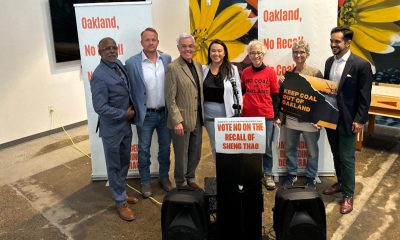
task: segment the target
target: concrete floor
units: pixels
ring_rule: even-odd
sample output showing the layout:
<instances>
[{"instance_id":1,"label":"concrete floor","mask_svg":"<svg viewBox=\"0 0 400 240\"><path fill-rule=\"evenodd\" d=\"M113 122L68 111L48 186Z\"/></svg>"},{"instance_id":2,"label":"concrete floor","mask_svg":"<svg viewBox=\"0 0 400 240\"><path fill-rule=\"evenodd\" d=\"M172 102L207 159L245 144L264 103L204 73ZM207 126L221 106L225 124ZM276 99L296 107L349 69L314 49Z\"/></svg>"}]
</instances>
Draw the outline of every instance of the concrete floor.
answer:
<instances>
[{"instance_id":1,"label":"concrete floor","mask_svg":"<svg viewBox=\"0 0 400 240\"><path fill-rule=\"evenodd\" d=\"M132 222L125 222L117 216L108 190L105 186L105 181L91 182L91 166L90 159L72 147L67 136L62 132L11 147L0 150L0 239L125 239L156 240L161 239L160 205L148 199L144 199L132 207L138 218ZM355 210L346 216L339 213L339 195L322 197L326 207L327 219L327 239L349 239L388 240L400 238L400 214L398 210L400 203L400 156L400 129L381 127L377 127L373 135L365 137L364 148L356 156L356 183ZM202 158L198 171L198 182L204 185L204 177L215 176L215 165L212 159L206 132L204 131ZM264 190L263 239L274 239L274 233L272 229L272 208L274 204L275 191ZM90 152L87 126L82 126L68 131L80 148L86 153ZM153 180L154 198L161 202L165 193L158 187L156 179ZM317 187L318 192L335 181L335 177L323 177ZM131 186L138 188L140 184L138 180L128 180ZM135 194L134 190L128 189L129 193Z\"/></svg>"}]
</instances>

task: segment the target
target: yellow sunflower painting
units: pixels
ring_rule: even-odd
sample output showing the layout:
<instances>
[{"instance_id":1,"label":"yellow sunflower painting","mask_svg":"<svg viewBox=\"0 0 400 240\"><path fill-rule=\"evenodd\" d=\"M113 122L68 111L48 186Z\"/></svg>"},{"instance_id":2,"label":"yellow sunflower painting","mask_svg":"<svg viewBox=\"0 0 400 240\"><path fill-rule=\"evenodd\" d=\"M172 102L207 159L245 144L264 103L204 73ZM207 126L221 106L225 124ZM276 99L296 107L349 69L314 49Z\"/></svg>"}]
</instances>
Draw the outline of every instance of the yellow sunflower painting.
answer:
<instances>
[{"instance_id":1,"label":"yellow sunflower painting","mask_svg":"<svg viewBox=\"0 0 400 240\"><path fill-rule=\"evenodd\" d=\"M382 54L394 52L393 43L400 41L400 26L394 22L400 21L400 7L399 0L346 0L344 1L339 1L339 6L341 6L339 14L338 25L342 26L344 25L348 26L355 32L351 46L351 51L355 54L374 64L371 52Z\"/></svg>"},{"instance_id":2,"label":"yellow sunflower painting","mask_svg":"<svg viewBox=\"0 0 400 240\"><path fill-rule=\"evenodd\" d=\"M238 39L247 33L253 26L258 19L255 17L249 17L251 11L246 8L246 4L235 3L225 8L217 14L217 11L221 0L189 0L190 10L190 30L196 41L196 50L194 58L197 61L203 64L207 63L208 47L212 40L219 39L225 42L229 51L229 56L230 60L240 61L247 55L245 54L246 44L238 40Z\"/></svg>"}]
</instances>

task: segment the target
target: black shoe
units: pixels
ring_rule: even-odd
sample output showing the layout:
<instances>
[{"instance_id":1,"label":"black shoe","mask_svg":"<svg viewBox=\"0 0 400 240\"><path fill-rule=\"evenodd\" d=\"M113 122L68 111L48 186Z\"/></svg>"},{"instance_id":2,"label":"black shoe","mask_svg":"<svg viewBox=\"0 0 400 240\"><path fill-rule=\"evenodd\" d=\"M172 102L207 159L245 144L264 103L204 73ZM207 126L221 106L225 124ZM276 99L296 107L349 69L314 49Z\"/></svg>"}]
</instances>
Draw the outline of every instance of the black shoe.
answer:
<instances>
[{"instance_id":1,"label":"black shoe","mask_svg":"<svg viewBox=\"0 0 400 240\"><path fill-rule=\"evenodd\" d=\"M288 174L285 178L283 183L283 187L286 188L292 187L297 180L297 176L295 175Z\"/></svg>"},{"instance_id":2,"label":"black shoe","mask_svg":"<svg viewBox=\"0 0 400 240\"><path fill-rule=\"evenodd\" d=\"M141 188L142 196L145 198L147 198L151 196L152 194L151 183L143 183L141 184Z\"/></svg>"},{"instance_id":3,"label":"black shoe","mask_svg":"<svg viewBox=\"0 0 400 240\"><path fill-rule=\"evenodd\" d=\"M305 183L306 188L310 189L314 189L315 191L316 187L316 182L315 178L311 178L307 177L306 180L306 185Z\"/></svg>"},{"instance_id":4,"label":"black shoe","mask_svg":"<svg viewBox=\"0 0 400 240\"><path fill-rule=\"evenodd\" d=\"M168 192L172 190L172 188L173 190L172 185L169 179L159 179L159 181L158 181L160 186L162 187L164 191Z\"/></svg>"}]
</instances>

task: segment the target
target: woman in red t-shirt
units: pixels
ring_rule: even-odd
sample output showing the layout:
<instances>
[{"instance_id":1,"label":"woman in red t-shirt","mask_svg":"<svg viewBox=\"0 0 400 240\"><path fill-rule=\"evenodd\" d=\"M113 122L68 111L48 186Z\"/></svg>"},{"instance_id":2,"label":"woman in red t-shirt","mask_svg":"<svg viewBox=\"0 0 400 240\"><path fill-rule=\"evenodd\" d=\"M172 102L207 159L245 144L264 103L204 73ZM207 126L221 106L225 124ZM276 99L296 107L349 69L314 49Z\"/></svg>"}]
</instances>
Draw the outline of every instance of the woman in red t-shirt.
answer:
<instances>
[{"instance_id":1,"label":"woman in red t-shirt","mask_svg":"<svg viewBox=\"0 0 400 240\"><path fill-rule=\"evenodd\" d=\"M278 117L279 91L277 75L273 68L265 65L263 62L266 50L264 45L261 41L253 40L249 44L247 49L252 65L243 70L241 79L242 91L244 95L243 104L242 116L247 117L265 117L266 123L266 135L267 139L266 144L266 153L263 158L263 166L264 174L263 183L268 190L272 190L275 189L275 184L272 175L272 144L274 125L281 123Z\"/></svg>"}]
</instances>

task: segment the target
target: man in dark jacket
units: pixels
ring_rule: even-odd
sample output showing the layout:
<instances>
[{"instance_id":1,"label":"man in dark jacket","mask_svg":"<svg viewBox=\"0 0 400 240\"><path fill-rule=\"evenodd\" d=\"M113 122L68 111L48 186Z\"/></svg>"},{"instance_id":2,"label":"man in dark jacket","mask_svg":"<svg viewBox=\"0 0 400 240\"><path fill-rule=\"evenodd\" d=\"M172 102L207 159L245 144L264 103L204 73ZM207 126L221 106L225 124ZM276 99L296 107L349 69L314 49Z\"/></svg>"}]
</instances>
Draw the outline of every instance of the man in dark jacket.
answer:
<instances>
[{"instance_id":1,"label":"man in dark jacket","mask_svg":"<svg viewBox=\"0 0 400 240\"><path fill-rule=\"evenodd\" d=\"M326 129L328 138L334 158L334 164L338 182L324 190L323 193L329 195L342 192L343 196L343 200L340 207L340 212L345 215L353 210L353 198L355 186L355 145L357 133L362 130L368 119L368 111L370 106L372 82L373 78L370 64L366 61L350 52L350 46L354 32L347 27L340 26L332 29L331 34L330 45L334 56L328 58L325 65L324 78L334 81L338 83L337 104L339 111L339 118L336 130Z\"/></svg>"}]
</instances>

